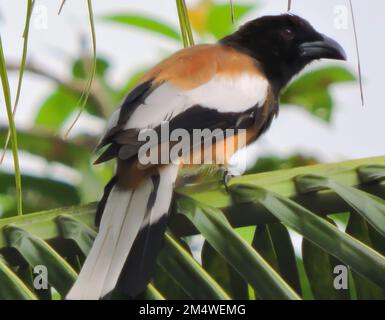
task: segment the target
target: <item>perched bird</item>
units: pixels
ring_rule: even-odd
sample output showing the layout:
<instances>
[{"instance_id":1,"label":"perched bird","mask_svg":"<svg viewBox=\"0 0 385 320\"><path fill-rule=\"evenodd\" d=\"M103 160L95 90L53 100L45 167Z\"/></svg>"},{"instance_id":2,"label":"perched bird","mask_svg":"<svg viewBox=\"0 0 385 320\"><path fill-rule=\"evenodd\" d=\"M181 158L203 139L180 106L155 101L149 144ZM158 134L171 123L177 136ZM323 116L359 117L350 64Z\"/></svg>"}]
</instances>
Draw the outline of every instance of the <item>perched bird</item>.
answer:
<instances>
[{"instance_id":1,"label":"perched bird","mask_svg":"<svg viewBox=\"0 0 385 320\"><path fill-rule=\"evenodd\" d=\"M315 30L309 22L295 15L284 14L275 16L265 16L246 23L237 31L214 44L197 45L177 52L154 67L144 75L140 82L127 96L121 105L112 115L106 132L100 143L100 147L108 146L96 162L100 163L112 159L117 159L116 174L107 185L97 210L96 223L99 227L99 232L76 282L68 294L66 299L97 299L107 297L115 287L129 297L134 297L144 291L151 277L166 227L168 213L173 194L173 188L180 166L174 163L141 165L137 155L144 142L138 138L141 130L151 128L158 132L163 120L168 123L170 130L181 128L190 133L195 129L234 129L235 134L224 136L223 140L234 139L239 129L246 129L246 144L253 142L267 129L278 110L280 92L296 74L313 61L323 58L345 60L345 52L337 42ZM227 159L233 154L230 152L221 156ZM193 153L202 146L191 146ZM217 145L227 141L216 141ZM214 154L214 162L218 160Z\"/></svg>"}]
</instances>

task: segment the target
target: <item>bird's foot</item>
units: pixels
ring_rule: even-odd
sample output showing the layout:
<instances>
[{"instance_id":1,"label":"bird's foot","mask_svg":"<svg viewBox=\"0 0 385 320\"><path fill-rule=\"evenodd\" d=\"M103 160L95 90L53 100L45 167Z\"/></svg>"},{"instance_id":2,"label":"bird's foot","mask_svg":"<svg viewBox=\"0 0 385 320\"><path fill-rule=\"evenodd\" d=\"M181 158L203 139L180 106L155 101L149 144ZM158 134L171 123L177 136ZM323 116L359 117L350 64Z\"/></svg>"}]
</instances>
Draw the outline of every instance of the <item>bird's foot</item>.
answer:
<instances>
[{"instance_id":1,"label":"bird's foot","mask_svg":"<svg viewBox=\"0 0 385 320\"><path fill-rule=\"evenodd\" d=\"M223 182L226 192L227 193L229 194L230 193L229 189L229 185L228 184L230 180L234 177L226 168L223 173L223 178L222 182Z\"/></svg>"}]
</instances>

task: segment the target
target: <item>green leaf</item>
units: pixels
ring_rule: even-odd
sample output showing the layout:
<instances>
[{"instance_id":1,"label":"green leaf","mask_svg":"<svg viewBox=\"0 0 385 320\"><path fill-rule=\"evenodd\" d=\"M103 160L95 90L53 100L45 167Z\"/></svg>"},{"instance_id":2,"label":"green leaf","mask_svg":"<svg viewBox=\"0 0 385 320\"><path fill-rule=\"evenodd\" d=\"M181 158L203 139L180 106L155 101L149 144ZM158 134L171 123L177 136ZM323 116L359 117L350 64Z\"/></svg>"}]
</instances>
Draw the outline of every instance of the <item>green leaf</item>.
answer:
<instances>
[{"instance_id":1,"label":"green leaf","mask_svg":"<svg viewBox=\"0 0 385 320\"><path fill-rule=\"evenodd\" d=\"M85 144L79 144L69 140L65 140L41 130L21 130L17 133L20 138L19 145L19 149L26 151L31 154L39 156L48 161L56 161L71 166L80 163L89 163L92 149L94 147L92 142L88 143L89 147ZM0 128L0 143L5 142L6 132L6 128Z\"/></svg>"},{"instance_id":2,"label":"green leaf","mask_svg":"<svg viewBox=\"0 0 385 320\"><path fill-rule=\"evenodd\" d=\"M257 225L252 243L253 248L261 255L272 268L279 273L279 269L277 259L276 253L273 245L269 230L267 225Z\"/></svg>"},{"instance_id":3,"label":"green leaf","mask_svg":"<svg viewBox=\"0 0 385 320\"><path fill-rule=\"evenodd\" d=\"M301 293L300 283L296 263L296 259L294 250L290 236L287 230L283 225L276 221L269 224L258 224L252 241L252 245L256 250L269 264L287 282L297 293ZM252 215L252 210L248 212Z\"/></svg>"},{"instance_id":4,"label":"green leaf","mask_svg":"<svg viewBox=\"0 0 385 320\"><path fill-rule=\"evenodd\" d=\"M76 187L66 183L45 178L46 177L36 177L23 174L22 179L24 187L25 204L26 206L35 207L41 206L46 208L52 204L61 206L79 204L80 202L80 197ZM13 178L13 174L0 172L0 178L1 182L0 187L0 192L4 194L11 194L14 187ZM38 201L45 201L44 206L41 202L39 205Z\"/></svg>"},{"instance_id":5,"label":"green leaf","mask_svg":"<svg viewBox=\"0 0 385 320\"><path fill-rule=\"evenodd\" d=\"M51 300L52 296L51 293L51 287L48 283L47 288L36 289L35 290L33 280L34 282L34 276L33 271L31 267L27 262L23 261L20 261L23 259L19 259L17 264L14 265L14 269L16 274L21 281L35 294L37 299L40 300ZM8 256L12 261L12 258L9 254Z\"/></svg>"},{"instance_id":6,"label":"green leaf","mask_svg":"<svg viewBox=\"0 0 385 320\"><path fill-rule=\"evenodd\" d=\"M278 170L287 169L304 166L317 164L318 162L317 158L312 156L307 156L300 154L294 154L286 158L279 157L271 155L272 156L263 156L259 157L257 161L251 169L248 169L247 173L251 174L252 173L257 173Z\"/></svg>"},{"instance_id":7,"label":"green leaf","mask_svg":"<svg viewBox=\"0 0 385 320\"><path fill-rule=\"evenodd\" d=\"M205 241L202 250L201 254L202 260L202 265L206 271L210 274L233 299L240 300L249 300L248 285L244 280L224 258L216 251L212 247L207 241Z\"/></svg>"},{"instance_id":8,"label":"green leaf","mask_svg":"<svg viewBox=\"0 0 385 320\"><path fill-rule=\"evenodd\" d=\"M229 34L233 31L233 27L231 21L231 9L230 4L226 3L220 4L215 4L211 6L208 13L207 22L207 31L211 34L217 39L219 39ZM256 5L240 4L234 3L233 7L234 9L234 18L235 22L236 22L256 8Z\"/></svg>"},{"instance_id":9,"label":"green leaf","mask_svg":"<svg viewBox=\"0 0 385 320\"><path fill-rule=\"evenodd\" d=\"M304 265L303 260L302 258L297 256L296 259L296 263L297 265L300 282L302 294L302 298L305 300L313 300L314 298L310 285L309 280L306 274Z\"/></svg>"},{"instance_id":10,"label":"green leaf","mask_svg":"<svg viewBox=\"0 0 385 320\"><path fill-rule=\"evenodd\" d=\"M352 276L354 281L357 297L360 300L371 300L375 299L380 300L385 300L385 291L380 288L371 282L361 276L355 272L352 272ZM359 240L367 245L372 247L372 242L370 238L369 232L368 225L363 218L359 216L356 212L351 212L346 230L346 233L352 236L356 239Z\"/></svg>"},{"instance_id":11,"label":"green leaf","mask_svg":"<svg viewBox=\"0 0 385 320\"><path fill-rule=\"evenodd\" d=\"M296 263L296 258L293 245L288 231L281 223L273 223L268 225L268 228L276 256L278 265L278 269L280 274L287 283L299 294L301 294L301 288L300 283L299 276Z\"/></svg>"},{"instance_id":12,"label":"green leaf","mask_svg":"<svg viewBox=\"0 0 385 320\"><path fill-rule=\"evenodd\" d=\"M36 296L32 293L16 275L10 268L8 268L6 264L0 259L0 284L1 282L0 291L0 300L36 300Z\"/></svg>"},{"instance_id":13,"label":"green leaf","mask_svg":"<svg viewBox=\"0 0 385 320\"><path fill-rule=\"evenodd\" d=\"M297 268L296 263L296 259L293 246L287 229L280 223L276 222L276 223L257 225L252 245L270 265L275 271L279 273L286 282L300 294L301 290Z\"/></svg>"},{"instance_id":14,"label":"green leaf","mask_svg":"<svg viewBox=\"0 0 385 320\"><path fill-rule=\"evenodd\" d=\"M73 91L66 87L62 86L58 86L53 93L52 92L41 105L35 119L35 126L39 128L52 130L56 131L61 128L76 110L80 103L81 93ZM100 109L91 98L86 101L85 107L90 114L101 118L103 115Z\"/></svg>"},{"instance_id":15,"label":"green leaf","mask_svg":"<svg viewBox=\"0 0 385 320\"><path fill-rule=\"evenodd\" d=\"M148 300L165 300L165 299L161 293L151 284L149 284L145 292L145 299Z\"/></svg>"},{"instance_id":16,"label":"green leaf","mask_svg":"<svg viewBox=\"0 0 385 320\"><path fill-rule=\"evenodd\" d=\"M364 218L379 232L383 235L385 235L385 200L357 189L336 182L332 179L322 177L313 175L307 175L307 176L296 177L297 186L302 193L318 191L324 189L331 189L334 191L360 214Z\"/></svg>"},{"instance_id":17,"label":"green leaf","mask_svg":"<svg viewBox=\"0 0 385 320\"><path fill-rule=\"evenodd\" d=\"M142 15L138 14L126 13L121 14L115 14L102 16L101 18L106 21L114 22L128 26L136 27L143 30L162 35L174 40L180 41L180 36L178 31L173 27L164 22L162 22L152 17Z\"/></svg>"},{"instance_id":18,"label":"green leaf","mask_svg":"<svg viewBox=\"0 0 385 320\"><path fill-rule=\"evenodd\" d=\"M215 281L190 255L181 245L168 234L165 234L165 243L158 258L158 264L166 271L167 271L174 280L179 283L186 293L193 299L205 299L226 300L230 298Z\"/></svg>"},{"instance_id":19,"label":"green leaf","mask_svg":"<svg viewBox=\"0 0 385 320\"><path fill-rule=\"evenodd\" d=\"M33 269L36 265L44 265L48 271L48 283L52 285L62 296L65 296L75 281L77 274L67 262L54 250L44 241L30 234L24 230L13 226L9 226L4 229L10 247L14 248L19 252Z\"/></svg>"},{"instance_id":20,"label":"green leaf","mask_svg":"<svg viewBox=\"0 0 385 320\"><path fill-rule=\"evenodd\" d=\"M86 79L90 75L89 74L85 72L85 64L89 63L90 64L92 63L93 59L87 58L80 58L75 60L72 66L72 74L74 78ZM96 60L96 65L95 74L99 77L103 79L104 79L108 70L110 66L110 63L105 58L97 57Z\"/></svg>"},{"instance_id":21,"label":"green leaf","mask_svg":"<svg viewBox=\"0 0 385 320\"><path fill-rule=\"evenodd\" d=\"M154 271L153 279L153 283L155 287L159 290L166 299L171 300L176 300L180 299L185 300L191 300L191 298L188 294L174 278L172 278L168 270L164 270L159 264L157 264Z\"/></svg>"},{"instance_id":22,"label":"green leaf","mask_svg":"<svg viewBox=\"0 0 385 320\"><path fill-rule=\"evenodd\" d=\"M35 120L35 125L42 128L56 130L59 128L61 128L64 123L70 116L76 108L79 99L77 95L67 89L59 86L43 103L40 107Z\"/></svg>"},{"instance_id":23,"label":"green leaf","mask_svg":"<svg viewBox=\"0 0 385 320\"><path fill-rule=\"evenodd\" d=\"M349 300L349 289L343 289L337 290L334 286L334 277L335 279L334 270L335 266L342 264L339 261L305 238L302 240L302 253L305 270L311 287L314 298L320 300ZM334 224L331 220L328 220L329 223Z\"/></svg>"},{"instance_id":24,"label":"green leaf","mask_svg":"<svg viewBox=\"0 0 385 320\"><path fill-rule=\"evenodd\" d=\"M57 217L57 220L61 234L61 236L65 239L73 240L78 246L84 255L87 256L91 248L97 233L92 229L82 222L68 215L61 215Z\"/></svg>"},{"instance_id":25,"label":"green leaf","mask_svg":"<svg viewBox=\"0 0 385 320\"><path fill-rule=\"evenodd\" d=\"M7 228L8 225L16 225L33 235L44 240L52 239L58 236L58 229L56 219L59 215L68 214L85 223L89 226L94 226L94 217L96 210L96 203L92 203L85 205L81 205L64 208L55 209L38 212L36 212L26 215L0 219L0 248L8 245L3 230Z\"/></svg>"},{"instance_id":26,"label":"green leaf","mask_svg":"<svg viewBox=\"0 0 385 320\"><path fill-rule=\"evenodd\" d=\"M371 241L374 249L379 252L383 255L385 256L385 237L383 236L372 227L369 225L367 225L370 238Z\"/></svg>"},{"instance_id":27,"label":"green leaf","mask_svg":"<svg viewBox=\"0 0 385 320\"><path fill-rule=\"evenodd\" d=\"M363 166L358 168L358 173L362 182L364 183L373 182L379 182L384 180L385 178L385 166L381 165L374 165L370 166Z\"/></svg>"},{"instance_id":28,"label":"green leaf","mask_svg":"<svg viewBox=\"0 0 385 320\"><path fill-rule=\"evenodd\" d=\"M340 231L332 225L308 210L289 199L261 188L249 185L239 184L231 187L232 193L236 201L248 201L252 203L258 203L262 205L284 224L300 234L340 260L351 267L359 273L383 288L385 288L385 258L371 248Z\"/></svg>"},{"instance_id":29,"label":"green leaf","mask_svg":"<svg viewBox=\"0 0 385 320\"><path fill-rule=\"evenodd\" d=\"M257 225L252 242L252 246L265 260L278 274L279 271L276 253L271 240L270 232L267 225L261 225ZM258 293L256 291L254 296L258 297Z\"/></svg>"},{"instance_id":30,"label":"green leaf","mask_svg":"<svg viewBox=\"0 0 385 320\"><path fill-rule=\"evenodd\" d=\"M353 74L345 68L334 66L332 67L324 67L324 68L308 72L301 76L290 84L281 96L281 103L294 105L302 107L313 115L327 122L331 120L332 111L334 104L332 97L329 91L329 87L333 84L350 82L356 80Z\"/></svg>"},{"instance_id":31,"label":"green leaf","mask_svg":"<svg viewBox=\"0 0 385 320\"><path fill-rule=\"evenodd\" d=\"M177 204L178 212L186 215L189 219L211 245L217 251L239 272L246 281L250 283L262 299L300 299L297 295L251 246L234 231L220 210L204 205L188 197L184 197L177 200Z\"/></svg>"}]
</instances>

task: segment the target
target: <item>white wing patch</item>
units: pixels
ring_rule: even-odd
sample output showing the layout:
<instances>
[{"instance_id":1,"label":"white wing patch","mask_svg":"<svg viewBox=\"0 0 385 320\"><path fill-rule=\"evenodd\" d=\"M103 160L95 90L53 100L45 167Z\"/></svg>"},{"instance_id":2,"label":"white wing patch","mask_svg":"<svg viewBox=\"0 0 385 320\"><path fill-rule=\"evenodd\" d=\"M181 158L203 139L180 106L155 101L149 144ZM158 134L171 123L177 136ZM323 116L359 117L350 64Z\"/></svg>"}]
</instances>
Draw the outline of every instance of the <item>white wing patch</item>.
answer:
<instances>
[{"instance_id":1,"label":"white wing patch","mask_svg":"<svg viewBox=\"0 0 385 320\"><path fill-rule=\"evenodd\" d=\"M164 83L152 92L146 99L143 104L139 105L127 122L124 128L126 129L137 128L152 128L158 126L163 121L168 120L181 113L193 104L187 96L169 83Z\"/></svg>"},{"instance_id":2,"label":"white wing patch","mask_svg":"<svg viewBox=\"0 0 385 320\"><path fill-rule=\"evenodd\" d=\"M190 107L194 105L200 105L203 107L214 109L220 112L243 112L257 105L262 106L266 99L268 91L268 81L264 78L254 74L244 73L237 76L226 76L218 75L214 77L206 83L191 90L181 90L169 83L165 83L161 85L150 94L142 104L138 106L125 125L124 129L141 128L151 128L159 125L163 121L170 120Z\"/></svg>"},{"instance_id":3,"label":"white wing patch","mask_svg":"<svg viewBox=\"0 0 385 320\"><path fill-rule=\"evenodd\" d=\"M215 109L220 112L242 112L247 110L258 104L259 106L263 105L266 99L269 85L267 80L259 76L252 74L244 73L237 76L224 76L218 75L212 78L210 81L203 85L188 91L185 91L185 94L194 101L205 107Z\"/></svg>"}]
</instances>

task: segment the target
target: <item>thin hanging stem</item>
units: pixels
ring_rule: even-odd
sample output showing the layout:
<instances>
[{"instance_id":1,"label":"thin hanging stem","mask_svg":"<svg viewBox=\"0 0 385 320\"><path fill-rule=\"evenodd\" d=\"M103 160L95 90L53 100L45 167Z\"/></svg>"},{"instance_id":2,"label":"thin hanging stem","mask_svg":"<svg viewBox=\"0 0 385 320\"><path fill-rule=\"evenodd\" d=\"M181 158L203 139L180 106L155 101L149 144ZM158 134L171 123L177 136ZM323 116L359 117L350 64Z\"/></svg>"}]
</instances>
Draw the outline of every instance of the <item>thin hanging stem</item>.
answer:
<instances>
[{"instance_id":1,"label":"thin hanging stem","mask_svg":"<svg viewBox=\"0 0 385 320\"><path fill-rule=\"evenodd\" d=\"M87 82L86 87L81 96L79 100L80 107L79 111L74 120L70 126L64 134L64 138L67 138L70 132L80 117L85 108L88 98L90 94L92 83L95 75L96 67L96 37L94 24L94 20L91 0L87 0L90 27L91 31L92 43L93 58L93 62L90 76Z\"/></svg>"},{"instance_id":2,"label":"thin hanging stem","mask_svg":"<svg viewBox=\"0 0 385 320\"><path fill-rule=\"evenodd\" d=\"M364 106L364 96L363 85L362 76L361 63L359 45L357 33L355 18L353 4L352 5L352 0L349 0L351 14L353 26L354 36L355 40L355 44L357 59L357 66L359 78L359 82L361 99L362 106Z\"/></svg>"},{"instance_id":3,"label":"thin hanging stem","mask_svg":"<svg viewBox=\"0 0 385 320\"><path fill-rule=\"evenodd\" d=\"M288 7L287 11L290 12L291 11L292 1L293 0L288 0Z\"/></svg>"},{"instance_id":4,"label":"thin hanging stem","mask_svg":"<svg viewBox=\"0 0 385 320\"><path fill-rule=\"evenodd\" d=\"M234 5L233 0L230 0L230 11L231 19L231 23L234 29L235 23L235 18L234 9Z\"/></svg>"},{"instance_id":5,"label":"thin hanging stem","mask_svg":"<svg viewBox=\"0 0 385 320\"><path fill-rule=\"evenodd\" d=\"M26 62L28 43L29 32L30 20L33 8L35 1L28 0L27 5L27 10L25 26L23 34L23 49L22 56L20 64L18 80L17 90L14 104L12 113L14 118L15 117L20 96L21 92L22 82ZM8 130L6 140L0 160L0 165L2 164L5 156L6 150L7 150L10 138L10 130Z\"/></svg>"},{"instance_id":6,"label":"thin hanging stem","mask_svg":"<svg viewBox=\"0 0 385 320\"><path fill-rule=\"evenodd\" d=\"M0 74L3 90L8 119L11 136L11 141L13 157L14 165L14 171L16 190L17 214L22 216L22 193L21 178L19 164L18 151L17 136L16 129L13 117L12 110L11 96L6 65L3 49L1 37L0 35Z\"/></svg>"},{"instance_id":7,"label":"thin hanging stem","mask_svg":"<svg viewBox=\"0 0 385 320\"><path fill-rule=\"evenodd\" d=\"M181 35L183 43L183 45L185 48L189 46L189 43L187 34L183 17L183 9L180 3L181 2L177 0L176 2L178 14L178 17L181 31Z\"/></svg>"},{"instance_id":8,"label":"thin hanging stem","mask_svg":"<svg viewBox=\"0 0 385 320\"><path fill-rule=\"evenodd\" d=\"M182 40L183 40L184 47L192 46L194 45L194 41L192 33L192 31L188 14L188 11L184 0L176 0L178 15L181 31Z\"/></svg>"},{"instance_id":9,"label":"thin hanging stem","mask_svg":"<svg viewBox=\"0 0 385 320\"><path fill-rule=\"evenodd\" d=\"M58 11L58 15L60 15L66 1L67 0L62 0L62 2L60 6Z\"/></svg>"},{"instance_id":10,"label":"thin hanging stem","mask_svg":"<svg viewBox=\"0 0 385 320\"><path fill-rule=\"evenodd\" d=\"M187 7L185 1L183 0L182 3L183 7L183 11L185 18L185 25L187 34L189 41L189 45L192 46L194 45L194 41L192 33L192 30L188 13Z\"/></svg>"}]
</instances>

